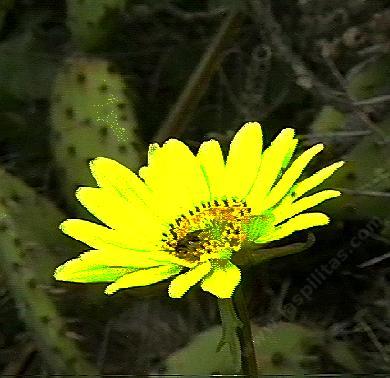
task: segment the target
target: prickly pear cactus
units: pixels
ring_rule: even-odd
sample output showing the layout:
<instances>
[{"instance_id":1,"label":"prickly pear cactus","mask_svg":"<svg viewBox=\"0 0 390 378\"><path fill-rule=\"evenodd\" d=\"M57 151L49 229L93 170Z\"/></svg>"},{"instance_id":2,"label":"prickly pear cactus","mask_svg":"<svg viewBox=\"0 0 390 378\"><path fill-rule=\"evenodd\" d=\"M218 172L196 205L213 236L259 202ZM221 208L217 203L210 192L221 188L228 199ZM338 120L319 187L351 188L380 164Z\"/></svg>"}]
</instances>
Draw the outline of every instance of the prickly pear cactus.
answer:
<instances>
[{"instance_id":1,"label":"prickly pear cactus","mask_svg":"<svg viewBox=\"0 0 390 378\"><path fill-rule=\"evenodd\" d=\"M67 0L67 25L71 32L73 41L80 46L81 49L88 51L105 46L109 36L113 31L115 24L116 14L123 11L127 0Z\"/></svg>"},{"instance_id":2,"label":"prickly pear cactus","mask_svg":"<svg viewBox=\"0 0 390 378\"><path fill-rule=\"evenodd\" d=\"M36 265L31 258L31 245L23 239L14 220L10 215L6 206L0 204L0 264L2 271L8 282L8 287L14 298L18 308L20 316L24 321L30 332L41 355L44 359L52 374L76 375L87 374L96 375L96 371L83 357L82 353L72 338L72 333L67 330L65 322L58 313L54 304L47 291L46 280L42 280L42 275L37 274ZM37 219L29 219L32 224Z\"/></svg>"},{"instance_id":3,"label":"prickly pear cactus","mask_svg":"<svg viewBox=\"0 0 390 378\"><path fill-rule=\"evenodd\" d=\"M332 372L356 372L360 371L359 363L346 343L328 339L324 331L319 329L306 327L298 324L280 322L267 327L262 327L256 335L254 340L258 358L259 372L262 374L296 374Z\"/></svg>"},{"instance_id":4,"label":"prickly pear cactus","mask_svg":"<svg viewBox=\"0 0 390 378\"><path fill-rule=\"evenodd\" d=\"M62 234L58 229L58 224L67 217L50 201L37 193L20 179L8 173L0 166L0 203L2 207L15 224L15 228L21 241L30 247L31 251L30 258L35 261L36 273L40 276L42 280L47 280L51 279L53 270L57 264L69 256L69 250L80 250L80 245ZM47 251L43 260L41 254L35 255L33 252L37 246L41 249L44 247Z\"/></svg>"},{"instance_id":5,"label":"prickly pear cactus","mask_svg":"<svg viewBox=\"0 0 390 378\"><path fill-rule=\"evenodd\" d=\"M74 193L76 188L81 185L94 185L88 166L89 160L99 156L103 156L115 159L134 170L138 169L142 160L143 147L137 135L137 126L132 105L124 93L126 89L124 81L118 73L112 72L111 66L107 61L100 59L74 58L69 61L58 75L54 88L51 111L53 130L52 148L59 175L59 185L69 206L75 205Z\"/></svg>"},{"instance_id":6,"label":"prickly pear cactus","mask_svg":"<svg viewBox=\"0 0 390 378\"><path fill-rule=\"evenodd\" d=\"M357 372L361 369L356 359L345 343L326 339L324 331L305 327L297 324L280 322L267 327L259 327L252 324L252 331L260 374L272 375L311 374L329 372ZM166 361L166 369L165 374L195 375L228 374L236 373L229 364L229 352L223 348L219 353L215 352L221 335L221 326L216 326L197 335L189 345L171 355ZM333 350L337 350L337 354L333 355Z\"/></svg>"}]
</instances>

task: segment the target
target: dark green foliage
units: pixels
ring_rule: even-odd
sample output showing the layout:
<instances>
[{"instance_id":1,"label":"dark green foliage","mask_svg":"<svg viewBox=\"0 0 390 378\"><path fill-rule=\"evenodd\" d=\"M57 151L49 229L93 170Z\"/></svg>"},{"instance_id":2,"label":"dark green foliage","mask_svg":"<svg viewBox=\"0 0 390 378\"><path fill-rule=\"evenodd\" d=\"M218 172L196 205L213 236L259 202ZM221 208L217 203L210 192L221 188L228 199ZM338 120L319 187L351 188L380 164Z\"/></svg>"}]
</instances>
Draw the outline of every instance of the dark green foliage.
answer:
<instances>
[{"instance_id":1,"label":"dark green foliage","mask_svg":"<svg viewBox=\"0 0 390 378\"><path fill-rule=\"evenodd\" d=\"M2 30L5 19L8 11L12 8L14 4L14 0L3 0L0 5L0 31Z\"/></svg>"},{"instance_id":2,"label":"dark green foliage","mask_svg":"<svg viewBox=\"0 0 390 378\"><path fill-rule=\"evenodd\" d=\"M37 11L25 17L21 16L19 28L17 32L11 34L7 39L0 43L0 96L13 98L26 102L38 99L47 98L50 92L51 83L58 65L58 61L57 57L52 55L48 47L39 36L37 31L41 26L49 17L48 12L42 11Z\"/></svg>"},{"instance_id":3,"label":"dark green foliage","mask_svg":"<svg viewBox=\"0 0 390 378\"><path fill-rule=\"evenodd\" d=\"M224 354L214 355L221 330L216 327L199 334L217 321L214 307L195 290L181 301L172 301L162 310L143 298L147 295L166 298L166 283L146 288L136 288L106 299L100 287L55 283L52 274L56 266L87 248L60 233L58 226L63 219L87 214L75 199L74 192L79 185L94 185L87 163L98 156L114 158L135 171L146 161L146 143L154 141L191 75L205 54L211 54L211 41L236 2L231 0L186 1L122 0L2 0L0 6L0 281L6 288L1 291L0 323L8 326L0 330L1 349L0 370L7 367L9 351L25 330L16 317L17 312L44 363L32 356L33 363L20 361L20 375L56 373L60 375L95 374L149 374L170 354L167 373L192 374L231 373ZM298 251L310 247L307 252L277 259L245 271L251 315L266 327L253 326L260 369L262 374L345 373L389 373L388 286L388 258L364 265L365 261L388 253L390 231L389 204L390 175L389 144L390 113L389 109L390 61L388 54L390 14L386 1L328 0L277 0L269 2L282 37L278 42L246 7L248 2L241 2L243 17L224 50L216 54L217 70L206 81L210 83L194 112L182 108L190 120L179 136L195 151L204 139L217 138L226 153L232 136L244 121L260 121L264 126L265 144L283 127L295 127L303 145L323 141L327 146L312 171L342 158L348 162L323 187L344 189L343 195L318 209L330 214L331 224L316 233L316 242L302 233L291 238ZM353 251L335 269L304 301L302 291L313 273L344 249ZM320 83L319 88L302 85L296 60L279 52L287 46ZM78 330L86 338L84 346L94 363L86 362L76 335L67 325L69 315L79 318L82 324ZM299 305L289 324L271 321L283 318L283 304L291 304L299 291ZM283 240L272 245L274 254L285 255ZM51 293L65 288L69 290L55 299ZM141 296L144 301L129 300L128 295ZM328 97L321 92L325 86L333 91ZM337 341L327 333L343 337L347 342ZM368 234L367 219L376 222ZM349 246L358 239L359 247ZM194 341L182 348L193 335ZM260 219L253 228L262 227ZM340 107L340 97L347 103Z\"/></svg>"},{"instance_id":4,"label":"dark green foliage","mask_svg":"<svg viewBox=\"0 0 390 378\"><path fill-rule=\"evenodd\" d=\"M390 187L390 159L388 143L383 142L383 136L375 131L377 127L385 137L390 138L390 112L385 108L371 111L382 119L373 123L375 128L370 135L359 137L353 146L349 148L343 158L347 163L343 169L338 172L325 183L327 187L346 189L344 195L323 206L329 212L343 219L362 219L374 216L384 219L388 218L390 211L390 203L382 198L380 193L386 193ZM348 92L354 99L359 100L378 97L386 94L390 85L389 73L390 69L390 60L388 55L370 62L366 62L354 68L348 76ZM357 125L361 131L367 125L355 114L344 114L330 107L325 107L312 125L312 129L315 134L338 132L348 130L353 132ZM370 191L375 193L370 195Z\"/></svg>"}]
</instances>

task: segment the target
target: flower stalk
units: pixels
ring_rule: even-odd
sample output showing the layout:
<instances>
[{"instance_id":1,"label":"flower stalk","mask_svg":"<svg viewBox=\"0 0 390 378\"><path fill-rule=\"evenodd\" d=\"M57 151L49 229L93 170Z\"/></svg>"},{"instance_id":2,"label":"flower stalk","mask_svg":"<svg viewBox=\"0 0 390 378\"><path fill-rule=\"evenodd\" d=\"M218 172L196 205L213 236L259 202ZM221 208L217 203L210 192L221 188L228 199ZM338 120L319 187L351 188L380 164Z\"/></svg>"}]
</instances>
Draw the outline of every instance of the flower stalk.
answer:
<instances>
[{"instance_id":1,"label":"flower stalk","mask_svg":"<svg viewBox=\"0 0 390 378\"><path fill-rule=\"evenodd\" d=\"M217 348L218 353L226 343L229 348L232 359L233 365L238 372L241 362L241 350L240 341L238 335L238 330L244 326L237 316L234 308L233 301L231 298L224 299L218 298L218 305L222 326L222 336Z\"/></svg>"},{"instance_id":2,"label":"flower stalk","mask_svg":"<svg viewBox=\"0 0 390 378\"><path fill-rule=\"evenodd\" d=\"M242 324L242 327L238 328L237 331L240 344L241 354L241 359L242 373L246 375L251 377L255 377L258 375L258 371L255 351L249 316L244 295L242 288L242 283L236 289L233 299L238 316Z\"/></svg>"},{"instance_id":3,"label":"flower stalk","mask_svg":"<svg viewBox=\"0 0 390 378\"><path fill-rule=\"evenodd\" d=\"M234 366L238 368L240 364L242 373L248 376L254 377L258 376L256 357L251 329L250 321L241 284L236 289L235 293L232 299L218 299L218 303L222 325L222 337L217 349L218 352L226 343L229 347Z\"/></svg>"}]
</instances>

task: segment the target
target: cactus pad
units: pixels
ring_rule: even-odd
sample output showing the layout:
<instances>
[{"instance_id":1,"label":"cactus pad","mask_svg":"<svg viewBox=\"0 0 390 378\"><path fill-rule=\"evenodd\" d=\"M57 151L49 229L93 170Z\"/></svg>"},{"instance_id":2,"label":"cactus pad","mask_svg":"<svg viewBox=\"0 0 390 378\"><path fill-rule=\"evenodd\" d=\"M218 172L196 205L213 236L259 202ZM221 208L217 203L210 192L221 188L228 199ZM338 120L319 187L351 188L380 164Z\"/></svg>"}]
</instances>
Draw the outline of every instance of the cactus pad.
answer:
<instances>
[{"instance_id":1,"label":"cactus pad","mask_svg":"<svg viewBox=\"0 0 390 378\"><path fill-rule=\"evenodd\" d=\"M98 47L104 46L107 41L107 37L112 33L112 26L114 26L115 12L122 11L126 5L126 0L102 0L98 1L94 0L67 0L67 25L71 32L74 42L79 45L82 49L87 51L92 50Z\"/></svg>"},{"instance_id":2,"label":"cactus pad","mask_svg":"<svg viewBox=\"0 0 390 378\"><path fill-rule=\"evenodd\" d=\"M311 374L329 372L334 372L332 365L337 372L344 371L359 371L359 365L352 353L345 343L334 341L326 341L325 332L321 330L308 328L297 324L280 322L267 327L260 327L252 325L252 330L259 369L259 373L268 375L295 374ZM197 335L189 345L171 355L166 361L166 369L165 374L195 375L230 374L236 373L229 364L229 351L223 348L218 354L216 350L221 334L221 326L215 326ZM333 356L332 349L337 350L337 356Z\"/></svg>"},{"instance_id":3,"label":"cactus pad","mask_svg":"<svg viewBox=\"0 0 390 378\"><path fill-rule=\"evenodd\" d=\"M37 271L41 272L40 276L43 280L47 280L51 278L52 272L57 263L67 257L70 250L80 250L80 245L72 240L64 236L62 232L58 229L58 224L66 218L66 217L52 202L41 195L18 178L7 172L0 166L0 179L1 183L0 192L0 204L8 216L11 217L14 223L18 238L33 249L37 246L46 248L45 258L43 260L41 255L36 255L33 254L29 257L35 260Z\"/></svg>"},{"instance_id":4,"label":"cactus pad","mask_svg":"<svg viewBox=\"0 0 390 378\"><path fill-rule=\"evenodd\" d=\"M6 207L0 204L0 264L3 272L8 282L8 286L16 302L20 316L24 321L31 334L40 353L44 359L51 373L71 375L89 374L93 375L97 373L93 367L83 358L81 352L75 342L70 337L64 321L59 314L52 300L44 288L45 287L40 275L36 273L35 266L31 257L31 248L29 244L22 240L14 221L7 211Z\"/></svg>"},{"instance_id":5,"label":"cactus pad","mask_svg":"<svg viewBox=\"0 0 390 378\"><path fill-rule=\"evenodd\" d=\"M59 184L69 204L75 204L74 193L76 188L81 185L94 185L89 171L88 162L98 156L102 156L112 158L134 170L139 168L141 160L142 144L136 134L137 126L132 105L127 98L125 94L126 87L120 75L112 71L111 67L107 61L98 59L74 58L68 62L58 76L55 84L51 112L53 127L53 150L59 174Z\"/></svg>"}]
</instances>

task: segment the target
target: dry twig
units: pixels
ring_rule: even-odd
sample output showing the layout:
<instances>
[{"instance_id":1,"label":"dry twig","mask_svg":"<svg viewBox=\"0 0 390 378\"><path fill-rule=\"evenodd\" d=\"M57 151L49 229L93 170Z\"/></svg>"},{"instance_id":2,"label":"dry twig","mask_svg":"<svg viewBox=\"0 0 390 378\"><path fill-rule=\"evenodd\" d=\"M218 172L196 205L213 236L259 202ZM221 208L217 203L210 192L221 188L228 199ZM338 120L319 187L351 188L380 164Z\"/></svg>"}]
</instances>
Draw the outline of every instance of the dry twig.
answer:
<instances>
[{"instance_id":1,"label":"dry twig","mask_svg":"<svg viewBox=\"0 0 390 378\"><path fill-rule=\"evenodd\" d=\"M295 53L286 41L281 27L274 17L272 12L270 0L248 0L250 11L255 23L259 24L261 32L265 35L265 40L269 41L272 48L276 55L284 61L288 63L296 77L296 83L302 88L311 92L318 97L321 98L324 103L332 105L337 109L343 112L350 112L357 113L367 126L380 135L383 141L387 141L387 138L383 131L370 121L366 115L361 110L357 108L356 104L350 97L346 91L336 91L323 82L309 69L300 56Z\"/></svg>"},{"instance_id":2,"label":"dry twig","mask_svg":"<svg viewBox=\"0 0 390 378\"><path fill-rule=\"evenodd\" d=\"M181 135L186 125L190 119L206 90L223 57L226 47L231 41L238 31L241 15L238 9L234 8L230 12L226 17L221 26L217 34L214 38L197 66L191 75L186 85L165 121L153 139L154 142L161 143L170 137Z\"/></svg>"}]
</instances>

